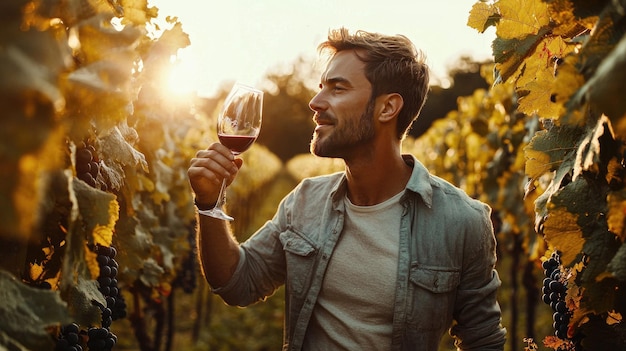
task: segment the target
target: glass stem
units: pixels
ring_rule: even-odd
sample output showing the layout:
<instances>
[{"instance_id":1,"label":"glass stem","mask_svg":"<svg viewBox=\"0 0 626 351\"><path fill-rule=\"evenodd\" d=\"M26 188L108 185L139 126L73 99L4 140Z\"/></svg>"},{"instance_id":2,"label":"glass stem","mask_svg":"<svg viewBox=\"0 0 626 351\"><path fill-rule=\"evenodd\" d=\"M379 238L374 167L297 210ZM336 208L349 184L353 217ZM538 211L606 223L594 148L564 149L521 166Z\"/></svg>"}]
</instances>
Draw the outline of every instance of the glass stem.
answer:
<instances>
[{"instance_id":1,"label":"glass stem","mask_svg":"<svg viewBox=\"0 0 626 351\"><path fill-rule=\"evenodd\" d=\"M226 200L225 196L226 182L226 178L224 178L222 182L222 183L219 195L218 196L218 200L216 204L215 205L215 209L221 209L224 204L225 204Z\"/></svg>"}]
</instances>

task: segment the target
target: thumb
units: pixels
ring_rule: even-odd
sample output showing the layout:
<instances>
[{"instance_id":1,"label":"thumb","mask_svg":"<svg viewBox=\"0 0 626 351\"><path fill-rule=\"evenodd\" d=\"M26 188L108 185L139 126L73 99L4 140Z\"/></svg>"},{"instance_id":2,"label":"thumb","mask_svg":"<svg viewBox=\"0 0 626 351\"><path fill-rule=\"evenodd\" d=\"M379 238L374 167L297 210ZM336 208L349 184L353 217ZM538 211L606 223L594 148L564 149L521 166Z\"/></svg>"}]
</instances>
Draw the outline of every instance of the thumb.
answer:
<instances>
[{"instance_id":1,"label":"thumb","mask_svg":"<svg viewBox=\"0 0 626 351\"><path fill-rule=\"evenodd\" d=\"M241 158L235 158L234 161L235 164L240 170L243 164L243 159Z\"/></svg>"}]
</instances>

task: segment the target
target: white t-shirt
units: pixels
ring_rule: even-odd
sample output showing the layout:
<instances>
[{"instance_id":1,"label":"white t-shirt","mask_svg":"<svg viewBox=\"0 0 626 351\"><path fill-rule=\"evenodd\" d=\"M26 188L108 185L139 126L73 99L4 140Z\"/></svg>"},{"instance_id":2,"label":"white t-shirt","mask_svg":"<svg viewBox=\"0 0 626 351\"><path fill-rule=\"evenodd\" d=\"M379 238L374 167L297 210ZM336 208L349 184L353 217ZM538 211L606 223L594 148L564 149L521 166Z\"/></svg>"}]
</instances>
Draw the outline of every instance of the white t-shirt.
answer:
<instances>
[{"instance_id":1,"label":"white t-shirt","mask_svg":"<svg viewBox=\"0 0 626 351\"><path fill-rule=\"evenodd\" d=\"M405 191L398 194L382 203L372 206L356 206L345 197L346 216L343 231L328 265L322 287L305 337L303 349L308 351L347 350L382 350L391 348L392 327L398 259L400 223L402 207L399 201Z\"/></svg>"}]
</instances>

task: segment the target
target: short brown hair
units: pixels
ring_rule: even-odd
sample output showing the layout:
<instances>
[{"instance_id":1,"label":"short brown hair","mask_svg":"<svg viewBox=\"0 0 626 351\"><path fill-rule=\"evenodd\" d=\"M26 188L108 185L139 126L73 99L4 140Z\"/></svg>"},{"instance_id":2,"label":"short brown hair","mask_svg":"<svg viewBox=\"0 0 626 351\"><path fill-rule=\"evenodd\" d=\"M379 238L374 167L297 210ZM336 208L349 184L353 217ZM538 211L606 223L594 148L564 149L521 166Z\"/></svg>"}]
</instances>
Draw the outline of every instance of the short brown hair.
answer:
<instances>
[{"instance_id":1,"label":"short brown hair","mask_svg":"<svg viewBox=\"0 0 626 351\"><path fill-rule=\"evenodd\" d=\"M404 105L398 116L397 133L400 139L404 138L413 122L418 116L425 102L429 86L429 73L425 55L422 51L416 49L412 42L406 36L400 35L392 36L368 32L360 30L351 35L345 27L329 31L328 40L320 44L318 48L320 53L329 52L331 56L340 51L347 50L356 50L358 58L365 63L365 76L372 85L372 99L382 94L397 93L401 95L404 101Z\"/></svg>"}]
</instances>

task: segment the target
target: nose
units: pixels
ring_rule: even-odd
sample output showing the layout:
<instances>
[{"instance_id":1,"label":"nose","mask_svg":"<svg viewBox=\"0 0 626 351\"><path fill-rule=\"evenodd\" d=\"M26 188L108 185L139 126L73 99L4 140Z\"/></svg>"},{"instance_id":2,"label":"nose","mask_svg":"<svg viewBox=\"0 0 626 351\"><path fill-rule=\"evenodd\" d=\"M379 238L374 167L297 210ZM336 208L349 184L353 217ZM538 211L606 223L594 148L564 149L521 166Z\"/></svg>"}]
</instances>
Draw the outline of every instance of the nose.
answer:
<instances>
[{"instance_id":1,"label":"nose","mask_svg":"<svg viewBox=\"0 0 626 351\"><path fill-rule=\"evenodd\" d=\"M322 92L323 91L319 91L310 101L309 104L310 109L315 112L319 112L324 110L327 108L327 104L323 97Z\"/></svg>"}]
</instances>

